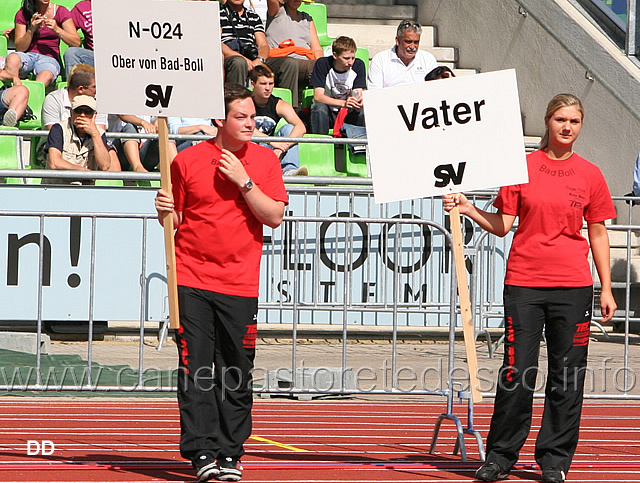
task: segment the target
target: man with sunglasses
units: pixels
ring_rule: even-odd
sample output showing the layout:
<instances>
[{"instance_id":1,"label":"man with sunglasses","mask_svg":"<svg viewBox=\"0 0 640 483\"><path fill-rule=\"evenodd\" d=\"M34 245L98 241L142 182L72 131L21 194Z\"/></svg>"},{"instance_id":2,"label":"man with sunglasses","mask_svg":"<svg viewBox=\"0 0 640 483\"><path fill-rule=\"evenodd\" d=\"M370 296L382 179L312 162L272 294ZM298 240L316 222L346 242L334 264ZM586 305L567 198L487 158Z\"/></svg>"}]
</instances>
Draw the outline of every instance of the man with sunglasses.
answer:
<instances>
[{"instance_id":1,"label":"man with sunglasses","mask_svg":"<svg viewBox=\"0 0 640 483\"><path fill-rule=\"evenodd\" d=\"M45 149L48 154L46 169L67 170L109 170L111 163L107 141L105 135L98 128L95 123L96 113L96 101L92 96L80 95L73 98L71 105L71 117L65 121L52 126L49 132ZM44 178L42 184L92 184L91 180L82 180L51 178Z\"/></svg>"},{"instance_id":2,"label":"man with sunglasses","mask_svg":"<svg viewBox=\"0 0 640 483\"><path fill-rule=\"evenodd\" d=\"M398 25L394 48L378 53L372 60L369 69L369 89L379 88L423 82L426 75L438 66L435 58L431 53L419 49L420 38L422 29L419 23L409 20L404 20Z\"/></svg>"}]
</instances>

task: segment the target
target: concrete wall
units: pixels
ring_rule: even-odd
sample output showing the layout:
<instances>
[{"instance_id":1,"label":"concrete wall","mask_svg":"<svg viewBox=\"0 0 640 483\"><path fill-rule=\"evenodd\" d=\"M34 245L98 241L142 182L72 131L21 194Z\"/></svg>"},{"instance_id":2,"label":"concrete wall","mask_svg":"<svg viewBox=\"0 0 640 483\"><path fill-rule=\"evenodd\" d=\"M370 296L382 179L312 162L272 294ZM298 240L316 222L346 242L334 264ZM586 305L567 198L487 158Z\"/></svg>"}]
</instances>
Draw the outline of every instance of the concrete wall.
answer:
<instances>
[{"instance_id":1,"label":"concrete wall","mask_svg":"<svg viewBox=\"0 0 640 483\"><path fill-rule=\"evenodd\" d=\"M476 69L483 72L515 67L517 74L522 112L525 118L525 134L542 136L544 129L543 116L549 99L557 93L566 92L574 93L582 99L586 112L585 123L575 151L600 166L608 182L613 195L622 195L631 191L633 168L640 146L640 70L566 0L429 0L419 0L418 19L422 24L437 26L437 44L459 48L459 67ZM529 13L526 17L518 12L521 4ZM587 70L591 72L594 82L584 78Z\"/></svg>"}]
</instances>

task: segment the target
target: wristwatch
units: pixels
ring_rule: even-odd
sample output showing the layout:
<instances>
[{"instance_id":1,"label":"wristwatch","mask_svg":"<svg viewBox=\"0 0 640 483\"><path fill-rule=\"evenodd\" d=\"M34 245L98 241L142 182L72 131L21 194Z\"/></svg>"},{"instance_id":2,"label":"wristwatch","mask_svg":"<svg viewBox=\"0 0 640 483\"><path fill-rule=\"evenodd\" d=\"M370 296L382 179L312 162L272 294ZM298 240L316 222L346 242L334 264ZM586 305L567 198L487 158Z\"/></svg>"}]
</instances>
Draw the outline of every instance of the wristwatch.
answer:
<instances>
[{"instance_id":1,"label":"wristwatch","mask_svg":"<svg viewBox=\"0 0 640 483\"><path fill-rule=\"evenodd\" d=\"M260 57L257 58L264 64L266 62L264 58Z\"/></svg>"},{"instance_id":2,"label":"wristwatch","mask_svg":"<svg viewBox=\"0 0 640 483\"><path fill-rule=\"evenodd\" d=\"M249 191L253 188L254 184L250 177L248 178L244 184L241 189L242 192L245 193Z\"/></svg>"}]
</instances>

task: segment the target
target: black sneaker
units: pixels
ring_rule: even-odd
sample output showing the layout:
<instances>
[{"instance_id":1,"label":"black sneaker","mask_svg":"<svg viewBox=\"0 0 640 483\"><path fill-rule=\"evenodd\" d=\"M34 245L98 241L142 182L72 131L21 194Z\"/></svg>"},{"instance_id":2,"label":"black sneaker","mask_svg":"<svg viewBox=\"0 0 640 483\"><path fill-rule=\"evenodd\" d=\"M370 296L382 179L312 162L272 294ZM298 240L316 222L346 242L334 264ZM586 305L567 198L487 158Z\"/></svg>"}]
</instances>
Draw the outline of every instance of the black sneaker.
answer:
<instances>
[{"instance_id":1,"label":"black sneaker","mask_svg":"<svg viewBox=\"0 0 640 483\"><path fill-rule=\"evenodd\" d=\"M232 457L226 457L218 461L219 473L217 479L221 481L240 481L242 477L242 473L243 469L240 463L239 459Z\"/></svg>"},{"instance_id":2,"label":"black sneaker","mask_svg":"<svg viewBox=\"0 0 640 483\"><path fill-rule=\"evenodd\" d=\"M487 462L476 471L475 476L477 480L488 482L495 482L499 480L507 479L509 473L501 468L497 463L493 462Z\"/></svg>"},{"instance_id":3,"label":"black sneaker","mask_svg":"<svg viewBox=\"0 0 640 483\"><path fill-rule=\"evenodd\" d=\"M194 467L197 471L196 476L198 477L198 481L203 482L209 481L214 478L218 476L219 472L218 464L215 459L211 453L202 453L195 457L192 463Z\"/></svg>"},{"instance_id":4,"label":"black sneaker","mask_svg":"<svg viewBox=\"0 0 640 483\"><path fill-rule=\"evenodd\" d=\"M563 483L565 480L565 472L557 468L549 467L551 468L543 469L542 474L542 483Z\"/></svg>"}]
</instances>

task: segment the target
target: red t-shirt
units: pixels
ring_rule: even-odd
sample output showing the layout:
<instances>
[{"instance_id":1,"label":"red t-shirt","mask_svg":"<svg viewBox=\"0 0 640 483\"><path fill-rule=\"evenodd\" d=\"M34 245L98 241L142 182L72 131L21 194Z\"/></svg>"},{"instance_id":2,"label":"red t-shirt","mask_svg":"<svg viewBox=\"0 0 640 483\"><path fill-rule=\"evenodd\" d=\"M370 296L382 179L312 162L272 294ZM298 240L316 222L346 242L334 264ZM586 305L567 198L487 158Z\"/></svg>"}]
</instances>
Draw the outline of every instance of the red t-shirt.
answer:
<instances>
[{"instance_id":1,"label":"red t-shirt","mask_svg":"<svg viewBox=\"0 0 640 483\"><path fill-rule=\"evenodd\" d=\"M237 186L226 179L218 170L221 151L212 139L198 144L180 153L171 164L171 169L175 210L182 211L183 219L176 232L175 239L176 245L177 279L179 285L212 291L229 295L252 297L258 297L260 262L263 238L263 225L253 214ZM279 161L271 149L249 143L235 154L243 164L250 178L269 197L277 201L288 202Z\"/></svg>"},{"instance_id":2,"label":"red t-shirt","mask_svg":"<svg viewBox=\"0 0 640 483\"><path fill-rule=\"evenodd\" d=\"M34 32L31 43L25 52L33 52L52 57L58 60L60 52L59 46L60 40L57 34L51 29L43 25ZM58 25L62 28L62 24L67 20L71 19L71 14L64 6L54 5L54 18ZM15 20L16 24L20 23L28 27L31 19L25 19L22 8L16 13Z\"/></svg>"},{"instance_id":3,"label":"red t-shirt","mask_svg":"<svg viewBox=\"0 0 640 483\"><path fill-rule=\"evenodd\" d=\"M576 154L563 161L550 160L544 151L537 150L527 156L529 183L501 188L493 206L506 214L519 216L519 225L515 233L507 265L505 284L532 287L583 287L593 285L588 257L589 243L580 233L584 218L589 223L600 222L617 217L607 184L599 168Z\"/></svg>"}]
</instances>

